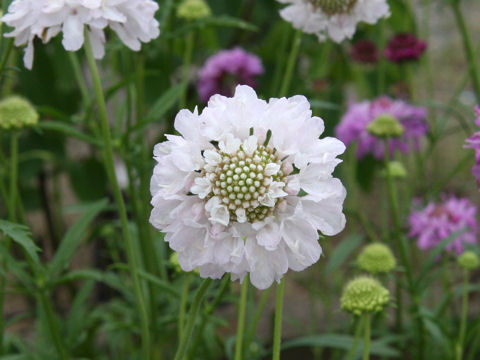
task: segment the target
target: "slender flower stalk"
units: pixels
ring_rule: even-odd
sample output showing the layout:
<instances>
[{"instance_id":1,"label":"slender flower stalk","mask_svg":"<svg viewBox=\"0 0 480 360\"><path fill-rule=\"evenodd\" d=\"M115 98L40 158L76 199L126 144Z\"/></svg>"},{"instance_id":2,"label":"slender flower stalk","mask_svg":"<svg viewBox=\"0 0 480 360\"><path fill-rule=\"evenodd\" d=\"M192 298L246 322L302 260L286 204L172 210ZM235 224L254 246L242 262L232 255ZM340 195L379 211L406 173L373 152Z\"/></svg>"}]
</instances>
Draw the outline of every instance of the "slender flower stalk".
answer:
<instances>
[{"instance_id":1,"label":"slender flower stalk","mask_svg":"<svg viewBox=\"0 0 480 360\"><path fill-rule=\"evenodd\" d=\"M363 315L365 324L364 327L364 333L363 354L363 360L367 360L370 358L370 354L371 326L371 315L367 313Z\"/></svg>"},{"instance_id":2,"label":"slender flower stalk","mask_svg":"<svg viewBox=\"0 0 480 360\"><path fill-rule=\"evenodd\" d=\"M6 48L0 60L0 78L2 77L4 70L10 56L11 51L13 47L14 40L13 39L9 39L6 44Z\"/></svg>"},{"instance_id":3,"label":"slender flower stalk","mask_svg":"<svg viewBox=\"0 0 480 360\"><path fill-rule=\"evenodd\" d=\"M459 337L456 349L456 360L462 360L463 356L463 351L465 343L465 338L467 321L468 307L468 299L469 277L469 271L465 268L463 272L464 274L464 282L462 300L461 320Z\"/></svg>"},{"instance_id":4,"label":"slender flower stalk","mask_svg":"<svg viewBox=\"0 0 480 360\"><path fill-rule=\"evenodd\" d=\"M300 47L301 42L302 30L296 30L293 39L292 45L285 72L285 76L283 80L279 96L286 96L289 90L293 72L297 59Z\"/></svg>"},{"instance_id":5,"label":"slender flower stalk","mask_svg":"<svg viewBox=\"0 0 480 360\"><path fill-rule=\"evenodd\" d=\"M187 304L188 296L190 285L191 275L190 273L186 273L184 277L180 303L179 315L178 320L178 338L181 339L183 335L184 331L185 319Z\"/></svg>"},{"instance_id":6,"label":"slender flower stalk","mask_svg":"<svg viewBox=\"0 0 480 360\"><path fill-rule=\"evenodd\" d=\"M198 311L203 298L211 283L213 279L207 278L202 283L195 296L190 309L185 330L180 341L174 360L183 360L187 352L188 346L193 333L194 327L196 320Z\"/></svg>"},{"instance_id":7,"label":"slender flower stalk","mask_svg":"<svg viewBox=\"0 0 480 360\"><path fill-rule=\"evenodd\" d=\"M273 353L272 360L279 360L280 358L281 345L282 325L283 303L284 294L285 286L285 280L283 277L280 283L277 288L276 303L275 311L274 328L273 349Z\"/></svg>"},{"instance_id":8,"label":"slender flower stalk","mask_svg":"<svg viewBox=\"0 0 480 360\"><path fill-rule=\"evenodd\" d=\"M358 318L356 327L354 341L352 347L351 347L347 356L347 360L351 360L355 359L359 341L360 341L360 336L361 336L364 325L365 316L363 316Z\"/></svg>"},{"instance_id":9,"label":"slender flower stalk","mask_svg":"<svg viewBox=\"0 0 480 360\"><path fill-rule=\"evenodd\" d=\"M480 78L479 71L477 65L477 58L472 42L461 8L460 0L451 0L450 4L452 8L458 28L462 37L464 48L465 53L467 60L469 69L471 81L472 81L478 103L480 103Z\"/></svg>"},{"instance_id":10,"label":"slender flower stalk","mask_svg":"<svg viewBox=\"0 0 480 360\"><path fill-rule=\"evenodd\" d=\"M235 355L234 360L242 360L243 348L243 340L245 320L246 307L247 303L247 299L249 284L248 275L244 279L241 289L241 295L239 304L238 315L238 321L236 338L235 347Z\"/></svg>"},{"instance_id":11,"label":"slender flower stalk","mask_svg":"<svg viewBox=\"0 0 480 360\"><path fill-rule=\"evenodd\" d=\"M17 193L18 171L18 139L19 135L18 131L14 131L11 135L10 158L10 169L9 200L9 207L10 209L9 220L13 222L16 218L16 207Z\"/></svg>"},{"instance_id":12,"label":"slender flower stalk","mask_svg":"<svg viewBox=\"0 0 480 360\"><path fill-rule=\"evenodd\" d=\"M107 175L111 184L115 201L119 213L121 224L130 271L133 280L134 292L140 314L141 322L142 344L143 359L150 359L150 342L149 321L147 309L145 304L138 273L138 265L135 253L134 244L129 230L127 214L123 196L116 177L115 172L113 152L113 147L109 125L105 99L97 66L93 53L89 38L87 35L85 38L85 50L92 79L98 107L102 137L104 142L104 158Z\"/></svg>"},{"instance_id":13,"label":"slender flower stalk","mask_svg":"<svg viewBox=\"0 0 480 360\"><path fill-rule=\"evenodd\" d=\"M183 77L182 81L183 87L180 102L180 109L184 109L186 106L186 101L190 71L190 67L192 59L192 55L194 44L195 32L191 31L186 34L185 39L185 43L183 63Z\"/></svg>"},{"instance_id":14,"label":"slender flower stalk","mask_svg":"<svg viewBox=\"0 0 480 360\"><path fill-rule=\"evenodd\" d=\"M257 305L257 308L254 315L252 320L247 330L245 340L245 357L248 357L251 342L252 342L255 335L256 329L265 308L267 301L272 290L272 287L271 287L263 291L260 299Z\"/></svg>"}]
</instances>

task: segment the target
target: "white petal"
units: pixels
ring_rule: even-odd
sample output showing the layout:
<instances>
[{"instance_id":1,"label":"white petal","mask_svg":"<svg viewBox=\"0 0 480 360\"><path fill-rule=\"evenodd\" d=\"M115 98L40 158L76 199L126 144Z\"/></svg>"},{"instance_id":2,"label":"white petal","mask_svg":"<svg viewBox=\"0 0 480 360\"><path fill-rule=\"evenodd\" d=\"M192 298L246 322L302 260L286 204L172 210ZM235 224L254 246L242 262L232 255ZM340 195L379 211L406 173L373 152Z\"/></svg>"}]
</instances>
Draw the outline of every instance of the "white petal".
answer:
<instances>
[{"instance_id":1,"label":"white petal","mask_svg":"<svg viewBox=\"0 0 480 360\"><path fill-rule=\"evenodd\" d=\"M253 155L253 153L257 150L258 146L258 140L256 136L255 135L251 135L243 142L243 146L242 147L244 152L249 156Z\"/></svg>"}]
</instances>

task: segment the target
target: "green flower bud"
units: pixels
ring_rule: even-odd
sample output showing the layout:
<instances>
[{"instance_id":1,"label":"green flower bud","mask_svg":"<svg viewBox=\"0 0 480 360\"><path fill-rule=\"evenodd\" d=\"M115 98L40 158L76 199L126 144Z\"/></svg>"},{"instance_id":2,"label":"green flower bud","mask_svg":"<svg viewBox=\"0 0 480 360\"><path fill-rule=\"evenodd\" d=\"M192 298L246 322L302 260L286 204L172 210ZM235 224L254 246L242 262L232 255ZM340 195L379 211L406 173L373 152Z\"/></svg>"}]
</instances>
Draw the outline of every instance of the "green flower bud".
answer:
<instances>
[{"instance_id":1,"label":"green flower bud","mask_svg":"<svg viewBox=\"0 0 480 360\"><path fill-rule=\"evenodd\" d=\"M373 135L380 138L399 137L403 134L405 130L402 124L396 118L388 114L384 114L379 116L368 125L367 128L368 132Z\"/></svg>"},{"instance_id":2,"label":"green flower bud","mask_svg":"<svg viewBox=\"0 0 480 360\"><path fill-rule=\"evenodd\" d=\"M384 287L374 278L366 276L362 276L350 281L345 288L340 301L342 310L353 314L359 316L365 313L372 313L381 312L388 303L390 298L389 291Z\"/></svg>"},{"instance_id":3,"label":"green flower bud","mask_svg":"<svg viewBox=\"0 0 480 360\"><path fill-rule=\"evenodd\" d=\"M396 267L396 261L394 256L392 252L389 247L383 244L379 243L374 243L364 247L364 248L357 258L357 263L359 267L363 270L368 272L372 274L385 273L389 272Z\"/></svg>"},{"instance_id":4,"label":"green flower bud","mask_svg":"<svg viewBox=\"0 0 480 360\"><path fill-rule=\"evenodd\" d=\"M184 0L180 5L177 10L177 16L184 19L189 20L195 20L207 17L211 15L211 11L207 3L203 0Z\"/></svg>"},{"instance_id":5,"label":"green flower bud","mask_svg":"<svg viewBox=\"0 0 480 360\"><path fill-rule=\"evenodd\" d=\"M479 258L475 252L471 251L464 251L458 258L457 260L459 265L463 268L470 271L475 269L475 268L479 267L480 263L480 262Z\"/></svg>"},{"instance_id":6,"label":"green flower bud","mask_svg":"<svg viewBox=\"0 0 480 360\"><path fill-rule=\"evenodd\" d=\"M17 96L11 96L0 101L0 128L7 130L12 129L19 129L25 127L37 125L39 116L33 106L26 100Z\"/></svg>"},{"instance_id":7,"label":"green flower bud","mask_svg":"<svg viewBox=\"0 0 480 360\"><path fill-rule=\"evenodd\" d=\"M397 161L391 161L387 166L383 173L384 173L385 177L389 172L393 179L394 178L401 179L406 178L407 174L407 172L405 168L401 162Z\"/></svg>"}]
</instances>

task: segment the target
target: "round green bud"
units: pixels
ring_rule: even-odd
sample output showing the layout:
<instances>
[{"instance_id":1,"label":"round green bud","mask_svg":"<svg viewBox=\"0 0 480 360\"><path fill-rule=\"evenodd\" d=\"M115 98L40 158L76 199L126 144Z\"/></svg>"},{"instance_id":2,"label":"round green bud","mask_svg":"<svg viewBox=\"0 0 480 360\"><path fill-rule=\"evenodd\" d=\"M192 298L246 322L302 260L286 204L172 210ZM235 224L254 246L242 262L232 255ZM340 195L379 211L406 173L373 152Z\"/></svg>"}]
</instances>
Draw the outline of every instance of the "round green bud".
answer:
<instances>
[{"instance_id":1,"label":"round green bud","mask_svg":"<svg viewBox=\"0 0 480 360\"><path fill-rule=\"evenodd\" d=\"M464 251L458 258L457 260L459 265L463 268L470 271L480 266L480 260L476 253L472 251Z\"/></svg>"},{"instance_id":2,"label":"round green bud","mask_svg":"<svg viewBox=\"0 0 480 360\"><path fill-rule=\"evenodd\" d=\"M359 268L372 274L387 273L394 269L396 265L396 261L394 256L392 252L389 247L383 244L379 243L373 243L365 246L359 255L357 259L357 264Z\"/></svg>"},{"instance_id":3,"label":"round green bud","mask_svg":"<svg viewBox=\"0 0 480 360\"><path fill-rule=\"evenodd\" d=\"M177 9L177 16L184 19L189 20L195 20L207 17L211 15L211 11L207 3L203 0L184 0Z\"/></svg>"},{"instance_id":4,"label":"round green bud","mask_svg":"<svg viewBox=\"0 0 480 360\"><path fill-rule=\"evenodd\" d=\"M407 174L407 172L405 168L401 162L397 161L392 161L387 164L387 166L383 172L385 176L389 173L392 178L401 179L406 178Z\"/></svg>"},{"instance_id":5,"label":"round green bud","mask_svg":"<svg viewBox=\"0 0 480 360\"><path fill-rule=\"evenodd\" d=\"M388 114L384 114L379 116L370 123L367 127L368 132L373 135L377 137L384 138L390 138L399 137L404 134L405 129L401 123L396 118Z\"/></svg>"},{"instance_id":6,"label":"round green bud","mask_svg":"<svg viewBox=\"0 0 480 360\"><path fill-rule=\"evenodd\" d=\"M363 276L350 281L346 286L341 297L341 309L352 314L359 316L366 313L374 313L381 312L389 302L390 296L389 292L385 287L381 285L379 281L371 277Z\"/></svg>"},{"instance_id":7,"label":"round green bud","mask_svg":"<svg viewBox=\"0 0 480 360\"><path fill-rule=\"evenodd\" d=\"M26 100L18 96L11 96L0 101L0 128L7 130L12 129L18 129L31 126L35 126L38 122L39 116L33 106Z\"/></svg>"}]
</instances>

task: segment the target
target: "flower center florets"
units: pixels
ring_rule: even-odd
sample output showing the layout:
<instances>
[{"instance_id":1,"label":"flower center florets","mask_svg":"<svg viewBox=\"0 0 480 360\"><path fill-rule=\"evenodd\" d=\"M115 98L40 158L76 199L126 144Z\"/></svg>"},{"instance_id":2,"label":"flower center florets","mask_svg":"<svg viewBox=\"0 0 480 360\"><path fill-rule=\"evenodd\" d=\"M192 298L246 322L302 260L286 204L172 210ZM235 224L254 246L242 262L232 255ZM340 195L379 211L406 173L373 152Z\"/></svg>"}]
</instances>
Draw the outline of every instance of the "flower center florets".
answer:
<instances>
[{"instance_id":1,"label":"flower center florets","mask_svg":"<svg viewBox=\"0 0 480 360\"><path fill-rule=\"evenodd\" d=\"M325 14L329 15L344 14L350 12L353 7L358 0L309 0L312 5L317 9L321 9Z\"/></svg>"},{"instance_id":2,"label":"flower center florets","mask_svg":"<svg viewBox=\"0 0 480 360\"><path fill-rule=\"evenodd\" d=\"M202 176L197 178L191 191L207 201L205 207L211 216L210 220L226 226L231 222L257 222L271 216L283 197L287 195L284 190L289 169L288 163L282 163L274 149L270 147L256 144L257 138L252 136L235 151L226 152L221 149L208 150L203 153L207 163L201 172Z\"/></svg>"}]
</instances>

